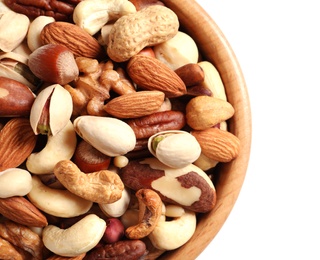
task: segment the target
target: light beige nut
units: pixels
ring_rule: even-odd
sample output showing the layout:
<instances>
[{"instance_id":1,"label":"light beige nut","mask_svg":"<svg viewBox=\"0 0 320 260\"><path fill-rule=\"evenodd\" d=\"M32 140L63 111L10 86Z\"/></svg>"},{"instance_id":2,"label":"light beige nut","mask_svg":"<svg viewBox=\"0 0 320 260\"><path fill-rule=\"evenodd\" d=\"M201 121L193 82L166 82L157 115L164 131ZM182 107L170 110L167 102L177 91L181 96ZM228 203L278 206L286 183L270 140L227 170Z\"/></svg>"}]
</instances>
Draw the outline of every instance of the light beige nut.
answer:
<instances>
[{"instance_id":1,"label":"light beige nut","mask_svg":"<svg viewBox=\"0 0 320 260\"><path fill-rule=\"evenodd\" d=\"M210 128L230 118L234 115L234 109L232 105L228 102L224 100L218 98L206 96L198 96L191 99L188 103L186 107L186 116L187 124L192 128L196 130L202 130Z\"/></svg>"},{"instance_id":2,"label":"light beige nut","mask_svg":"<svg viewBox=\"0 0 320 260\"><path fill-rule=\"evenodd\" d=\"M24 39L27 34L30 21L26 15L15 12L11 10L0 14L0 50L5 52L9 52L15 49Z\"/></svg>"},{"instance_id":3,"label":"light beige nut","mask_svg":"<svg viewBox=\"0 0 320 260\"><path fill-rule=\"evenodd\" d=\"M54 17L41 15L32 20L29 26L28 32L27 35L27 44L29 48L32 52L41 46L42 46L42 42L40 36L41 32L45 25L55 21Z\"/></svg>"},{"instance_id":4,"label":"light beige nut","mask_svg":"<svg viewBox=\"0 0 320 260\"><path fill-rule=\"evenodd\" d=\"M117 218L122 216L126 211L129 205L130 201L130 193L129 189L125 187L122 192L121 198L118 200L112 203L100 203L99 206L102 211L105 215L109 217L113 217Z\"/></svg>"},{"instance_id":5,"label":"light beige nut","mask_svg":"<svg viewBox=\"0 0 320 260\"><path fill-rule=\"evenodd\" d=\"M1 130L0 133L0 171L10 168L15 168L22 164L32 152L36 145L37 140L37 136L33 132L28 118L18 117L20 118L13 118L8 121Z\"/></svg>"},{"instance_id":6,"label":"light beige nut","mask_svg":"<svg viewBox=\"0 0 320 260\"><path fill-rule=\"evenodd\" d=\"M209 89L211 92L213 97L221 99L227 101L224 85L221 78L219 73L215 66L210 62L208 61L202 61L197 64L203 69L205 76L204 80L201 84L204 88Z\"/></svg>"},{"instance_id":7,"label":"light beige nut","mask_svg":"<svg viewBox=\"0 0 320 260\"><path fill-rule=\"evenodd\" d=\"M173 11L166 7L161 5L152 5L141 10L135 13L124 16L118 19L111 30L107 47L108 56L113 60L117 62L122 62L127 60L142 50L145 46L154 46L171 38L177 33L179 26L179 21L177 16Z\"/></svg>"},{"instance_id":8,"label":"light beige nut","mask_svg":"<svg viewBox=\"0 0 320 260\"><path fill-rule=\"evenodd\" d=\"M197 46L194 40L187 34L179 30L176 35L170 39L162 43L158 44L153 48L156 58L164 63L173 70L175 70L189 63L197 63L199 58L199 51Z\"/></svg>"},{"instance_id":9,"label":"light beige nut","mask_svg":"<svg viewBox=\"0 0 320 260\"><path fill-rule=\"evenodd\" d=\"M124 186L118 174L108 170L103 170L96 172L89 173L85 173L81 172L77 165L70 160L63 160L58 162L54 168L54 173L57 178L62 184L65 187L71 192L76 195L86 200L98 203L113 203L121 198Z\"/></svg>"},{"instance_id":10,"label":"light beige nut","mask_svg":"<svg viewBox=\"0 0 320 260\"><path fill-rule=\"evenodd\" d=\"M208 157L202 153L201 153L199 157L194 163L194 165L195 165L204 171L206 171L212 168L216 167L219 162Z\"/></svg>"},{"instance_id":11,"label":"light beige nut","mask_svg":"<svg viewBox=\"0 0 320 260\"><path fill-rule=\"evenodd\" d=\"M31 174L26 170L19 168L10 168L0 172L0 198L6 198L14 196L24 196L28 193L29 193L32 187L32 183Z\"/></svg>"},{"instance_id":12,"label":"light beige nut","mask_svg":"<svg viewBox=\"0 0 320 260\"><path fill-rule=\"evenodd\" d=\"M102 237L106 228L106 222L94 214L89 214L67 229L61 229L58 227L53 225L49 225L44 228L42 236L43 242L46 248L58 255L68 257L73 257L87 252L93 248L98 244Z\"/></svg>"},{"instance_id":13,"label":"light beige nut","mask_svg":"<svg viewBox=\"0 0 320 260\"><path fill-rule=\"evenodd\" d=\"M149 115L159 110L164 101L165 97L164 92L153 90L148 91L139 91L131 93L116 97L110 100L104 107L105 111L109 114L118 118L136 118Z\"/></svg>"},{"instance_id":14,"label":"light beige nut","mask_svg":"<svg viewBox=\"0 0 320 260\"><path fill-rule=\"evenodd\" d=\"M55 135L49 135L45 147L41 151L32 153L27 159L26 164L27 169L34 174L48 174L53 172L54 167L59 161L71 159L75 151L77 143L77 137L73 125L70 119L66 126Z\"/></svg>"},{"instance_id":15,"label":"light beige nut","mask_svg":"<svg viewBox=\"0 0 320 260\"><path fill-rule=\"evenodd\" d=\"M185 131L174 130L165 131L159 132L148 139L148 148L152 155L153 155L160 161L166 165L173 168L181 168L186 166L194 162L200 156L201 150L200 146L197 140L189 133Z\"/></svg>"},{"instance_id":16,"label":"light beige nut","mask_svg":"<svg viewBox=\"0 0 320 260\"><path fill-rule=\"evenodd\" d=\"M150 56L144 55L136 55L130 59L127 65L127 72L130 77L140 88L148 90L157 90L163 92L167 98L179 97L187 93L186 87L184 83L178 75L171 69L163 63L157 59Z\"/></svg>"},{"instance_id":17,"label":"light beige nut","mask_svg":"<svg viewBox=\"0 0 320 260\"><path fill-rule=\"evenodd\" d=\"M160 218L162 210L162 201L158 194L154 191L150 189L140 189L135 194L138 200L139 204L139 224L126 228L125 233L126 236L131 239L141 239L149 235L153 231L157 224Z\"/></svg>"},{"instance_id":18,"label":"light beige nut","mask_svg":"<svg viewBox=\"0 0 320 260\"><path fill-rule=\"evenodd\" d=\"M78 216L84 214L89 211L92 206L92 202L79 197L67 190L63 190L50 188L43 184L38 176L34 175L33 174L32 179L33 188L27 195L28 199L38 208L43 211L49 214L54 216L67 218L72 217Z\"/></svg>"},{"instance_id":19,"label":"light beige nut","mask_svg":"<svg viewBox=\"0 0 320 260\"><path fill-rule=\"evenodd\" d=\"M192 164L182 168L172 168L165 165L155 158L148 158L141 160L133 160L128 163L128 165L120 170L120 174L123 182L126 186L136 191L143 188L152 189L157 192L163 201L171 204L175 204L196 212L208 212L214 207L216 200L216 193L214 185L206 173L196 166Z\"/></svg>"},{"instance_id":20,"label":"light beige nut","mask_svg":"<svg viewBox=\"0 0 320 260\"><path fill-rule=\"evenodd\" d=\"M73 19L74 23L92 35L96 34L102 27L110 21L113 21L125 15L136 12L136 8L130 1L126 0L93 0L91 1L83 1L78 4L75 8L73 14Z\"/></svg>"},{"instance_id":21,"label":"light beige nut","mask_svg":"<svg viewBox=\"0 0 320 260\"><path fill-rule=\"evenodd\" d=\"M171 204L167 204L165 207L165 216L168 217L174 218L181 217L185 212L184 208L180 206Z\"/></svg>"},{"instance_id":22,"label":"light beige nut","mask_svg":"<svg viewBox=\"0 0 320 260\"><path fill-rule=\"evenodd\" d=\"M198 141L201 147L203 154L209 158L219 162L228 162L232 160L238 156L240 149L240 140L236 136L231 133L227 131L221 130L217 128L209 128L209 129L197 131L192 131L191 133Z\"/></svg>"},{"instance_id":23,"label":"light beige nut","mask_svg":"<svg viewBox=\"0 0 320 260\"><path fill-rule=\"evenodd\" d=\"M59 84L53 84L43 89L37 96L32 106L30 114L30 123L33 130L36 135L39 134L56 135L60 131L67 125L70 120L73 105L72 100L70 93L66 90Z\"/></svg>"},{"instance_id":24,"label":"light beige nut","mask_svg":"<svg viewBox=\"0 0 320 260\"><path fill-rule=\"evenodd\" d=\"M164 250L173 250L178 248L187 242L191 238L195 231L197 222L196 219L196 213L189 210L186 210L182 216L174 218L170 221L166 221L164 216L161 217L158 223L153 231L148 237L151 241L154 247Z\"/></svg>"},{"instance_id":25,"label":"light beige nut","mask_svg":"<svg viewBox=\"0 0 320 260\"><path fill-rule=\"evenodd\" d=\"M102 153L112 157L120 155L124 155L130 151L134 149L136 142L136 138L134 133L132 129L128 124L123 121L119 119L109 117L87 116L78 116L74 121L74 126L77 133L81 137Z\"/></svg>"},{"instance_id":26,"label":"light beige nut","mask_svg":"<svg viewBox=\"0 0 320 260\"><path fill-rule=\"evenodd\" d=\"M15 196L2 199L0 197L0 214L9 219L17 223L33 227L45 227L48 223L46 218L40 210L32 204L29 200L22 196Z\"/></svg>"},{"instance_id":27,"label":"light beige nut","mask_svg":"<svg viewBox=\"0 0 320 260\"><path fill-rule=\"evenodd\" d=\"M19 224L12 221L7 220L0 224L0 237L5 239L13 245L22 250L28 252L31 256L29 254L29 259L43 259L43 249L44 247L40 236L35 233L29 228L22 224Z\"/></svg>"}]
</instances>

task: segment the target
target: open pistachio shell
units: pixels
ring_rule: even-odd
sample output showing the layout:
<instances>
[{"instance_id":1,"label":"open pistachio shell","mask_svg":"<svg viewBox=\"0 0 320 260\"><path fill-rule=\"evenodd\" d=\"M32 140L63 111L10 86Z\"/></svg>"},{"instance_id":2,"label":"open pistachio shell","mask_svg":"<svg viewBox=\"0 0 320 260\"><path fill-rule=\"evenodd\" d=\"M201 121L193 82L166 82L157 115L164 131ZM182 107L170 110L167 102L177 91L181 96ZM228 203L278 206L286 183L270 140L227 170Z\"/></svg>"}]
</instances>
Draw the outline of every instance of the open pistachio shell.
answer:
<instances>
[{"instance_id":1,"label":"open pistachio shell","mask_svg":"<svg viewBox=\"0 0 320 260\"><path fill-rule=\"evenodd\" d=\"M160 132L150 137L148 141L148 148L152 155L154 155L160 161L170 167L175 168L179 168L184 167L192 163L197 160L200 155L201 151L200 145L194 137L189 133L185 131L177 130L173 131L169 130Z\"/></svg>"},{"instance_id":2,"label":"open pistachio shell","mask_svg":"<svg viewBox=\"0 0 320 260\"><path fill-rule=\"evenodd\" d=\"M24 39L27 34L30 22L29 18L25 14L20 14L10 10L1 14L0 15L0 49L5 52L9 52L16 48Z\"/></svg>"},{"instance_id":3,"label":"open pistachio shell","mask_svg":"<svg viewBox=\"0 0 320 260\"><path fill-rule=\"evenodd\" d=\"M33 130L35 134L50 134L55 135L62 129L66 126L70 119L72 113L73 107L72 98L69 92L62 87L61 85L57 84L53 84L43 89L38 95L35 100L31 109L30 116L30 123Z\"/></svg>"},{"instance_id":4,"label":"open pistachio shell","mask_svg":"<svg viewBox=\"0 0 320 260\"><path fill-rule=\"evenodd\" d=\"M0 54L0 76L1 76L15 80L27 86L34 92L41 83L41 79L40 81L30 70L27 64L27 57L18 53L12 52L3 52L1 53Z\"/></svg>"}]
</instances>

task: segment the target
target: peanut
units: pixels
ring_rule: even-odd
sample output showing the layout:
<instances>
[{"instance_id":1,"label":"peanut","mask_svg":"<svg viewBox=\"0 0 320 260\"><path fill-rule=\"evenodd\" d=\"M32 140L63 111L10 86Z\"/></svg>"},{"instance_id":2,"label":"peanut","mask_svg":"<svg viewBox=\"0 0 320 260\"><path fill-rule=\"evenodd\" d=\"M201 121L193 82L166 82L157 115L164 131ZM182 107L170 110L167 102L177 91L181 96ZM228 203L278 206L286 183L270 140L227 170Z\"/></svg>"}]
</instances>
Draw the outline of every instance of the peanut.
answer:
<instances>
[{"instance_id":1,"label":"peanut","mask_svg":"<svg viewBox=\"0 0 320 260\"><path fill-rule=\"evenodd\" d=\"M161 5L152 5L132 14L127 15L120 18L116 21L110 33L107 49L108 56L113 60L117 62L123 62L130 59L133 56L141 51L145 46L152 46L166 41L178 33L179 23L177 15L170 9Z\"/></svg>"}]
</instances>

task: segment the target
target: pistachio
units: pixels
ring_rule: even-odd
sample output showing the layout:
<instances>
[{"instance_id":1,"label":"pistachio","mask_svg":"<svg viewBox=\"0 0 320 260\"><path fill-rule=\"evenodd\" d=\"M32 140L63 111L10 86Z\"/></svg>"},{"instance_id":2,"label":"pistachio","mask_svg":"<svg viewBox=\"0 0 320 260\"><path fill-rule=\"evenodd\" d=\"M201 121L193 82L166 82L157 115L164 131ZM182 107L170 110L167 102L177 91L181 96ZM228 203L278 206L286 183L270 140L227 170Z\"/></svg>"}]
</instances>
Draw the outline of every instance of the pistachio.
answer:
<instances>
[{"instance_id":1,"label":"pistachio","mask_svg":"<svg viewBox=\"0 0 320 260\"><path fill-rule=\"evenodd\" d=\"M30 114L30 123L35 134L40 134L55 135L66 126L70 119L72 112L73 107L72 102L71 96L68 91L64 89L60 84L54 84L47 87L40 92L36 98L32 106Z\"/></svg>"},{"instance_id":2,"label":"pistachio","mask_svg":"<svg viewBox=\"0 0 320 260\"><path fill-rule=\"evenodd\" d=\"M115 118L109 117L105 117L85 115L77 117L74 121L74 125L75 129L79 136L89 143L98 150L103 153L109 156L113 157L126 154L128 152L134 149L136 142L136 138L134 133L131 127L125 122Z\"/></svg>"},{"instance_id":3,"label":"pistachio","mask_svg":"<svg viewBox=\"0 0 320 260\"><path fill-rule=\"evenodd\" d=\"M29 18L25 15L24 14L20 14L10 10L1 14L0 15L0 49L5 52L9 52L16 48L24 39L27 33L30 22Z\"/></svg>"},{"instance_id":4,"label":"pistachio","mask_svg":"<svg viewBox=\"0 0 320 260\"><path fill-rule=\"evenodd\" d=\"M194 137L189 133L185 131L177 130L169 130L160 132L152 136L148 140L148 148L151 153L156 157L164 164L173 168L179 168L184 167L192 163L197 160L200 155L201 151L200 145Z\"/></svg>"},{"instance_id":5,"label":"pistachio","mask_svg":"<svg viewBox=\"0 0 320 260\"><path fill-rule=\"evenodd\" d=\"M27 86L34 92L41 83L41 80L34 75L29 68L27 64L27 58L23 55L18 53L12 52L3 52L0 56L0 76L6 77L20 82L21 83Z\"/></svg>"}]
</instances>

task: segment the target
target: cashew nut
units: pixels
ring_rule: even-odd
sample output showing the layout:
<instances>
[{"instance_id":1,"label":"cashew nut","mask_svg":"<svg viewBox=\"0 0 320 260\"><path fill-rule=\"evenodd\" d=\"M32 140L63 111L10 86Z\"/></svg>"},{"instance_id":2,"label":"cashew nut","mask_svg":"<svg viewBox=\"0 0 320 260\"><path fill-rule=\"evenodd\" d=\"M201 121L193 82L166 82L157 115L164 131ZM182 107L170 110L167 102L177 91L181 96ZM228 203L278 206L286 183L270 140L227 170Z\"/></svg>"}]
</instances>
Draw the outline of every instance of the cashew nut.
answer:
<instances>
[{"instance_id":1,"label":"cashew nut","mask_svg":"<svg viewBox=\"0 0 320 260\"><path fill-rule=\"evenodd\" d=\"M198 48L194 40L187 34L178 30L178 33L172 38L164 42L154 46L154 53L156 58L168 65L171 69L175 70L184 65L191 63L198 63L199 53Z\"/></svg>"},{"instance_id":2,"label":"cashew nut","mask_svg":"<svg viewBox=\"0 0 320 260\"><path fill-rule=\"evenodd\" d=\"M128 189L126 188L123 189L121 198L117 201L113 203L100 203L99 206L103 213L108 216L111 217L119 217L123 215L126 211L130 202L130 193Z\"/></svg>"},{"instance_id":3,"label":"cashew nut","mask_svg":"<svg viewBox=\"0 0 320 260\"><path fill-rule=\"evenodd\" d=\"M153 231L157 224L160 218L162 210L162 203L161 199L157 193L150 189L141 189L136 192L136 196L139 202L139 222L137 225L128 227L125 231L126 236L131 239L140 239L149 235Z\"/></svg>"},{"instance_id":4,"label":"cashew nut","mask_svg":"<svg viewBox=\"0 0 320 260\"><path fill-rule=\"evenodd\" d=\"M78 4L75 8L73 14L73 20L75 24L82 28L90 34L93 35L99 31L108 21L115 20L124 15L136 12L136 8L130 1L126 0L93 0L89 1L83 1Z\"/></svg>"},{"instance_id":5,"label":"cashew nut","mask_svg":"<svg viewBox=\"0 0 320 260\"><path fill-rule=\"evenodd\" d=\"M28 193L29 193L32 188L32 181L31 174L26 170L18 168L10 168L0 172L0 198L6 198L14 196L24 196Z\"/></svg>"},{"instance_id":6,"label":"cashew nut","mask_svg":"<svg viewBox=\"0 0 320 260\"><path fill-rule=\"evenodd\" d=\"M118 174L108 170L103 170L95 172L89 173L83 173L77 166L77 165L70 160L63 160L58 162L54 168L54 174L64 187L74 194L89 201L100 203L112 203L120 199L124 188L124 185L121 180Z\"/></svg>"},{"instance_id":7,"label":"cashew nut","mask_svg":"<svg viewBox=\"0 0 320 260\"><path fill-rule=\"evenodd\" d=\"M158 223L154 229L149 235L148 237L152 243L154 247L163 250L173 250L181 246L187 242L191 238L195 231L196 227L196 215L194 211L185 210L184 214L181 216L169 221L165 221L165 216L162 215Z\"/></svg>"},{"instance_id":8,"label":"cashew nut","mask_svg":"<svg viewBox=\"0 0 320 260\"><path fill-rule=\"evenodd\" d=\"M26 162L26 166L29 171L35 174L43 174L52 173L55 165L61 160L66 160L70 159L73 155L76 148L77 143L77 139L75 130L74 129L73 124L70 120L65 127L55 135L49 135L47 143L45 147L41 151L36 153L32 153L28 158Z\"/></svg>"},{"instance_id":9,"label":"cashew nut","mask_svg":"<svg viewBox=\"0 0 320 260\"><path fill-rule=\"evenodd\" d=\"M65 217L65 218L78 216L88 212L91 207L93 203L77 196L67 190L52 189L43 184L38 176L34 175L32 177L32 187L31 191L27 195L28 199L38 208L43 211L51 215L59 217Z\"/></svg>"},{"instance_id":10,"label":"cashew nut","mask_svg":"<svg viewBox=\"0 0 320 260\"><path fill-rule=\"evenodd\" d=\"M61 229L53 225L49 225L44 228L42 236L44 245L51 251L56 254L62 256L71 257L79 255L83 253L87 252L96 246L101 239L103 235L106 228L106 222L94 214L89 214L67 229Z\"/></svg>"}]
</instances>

